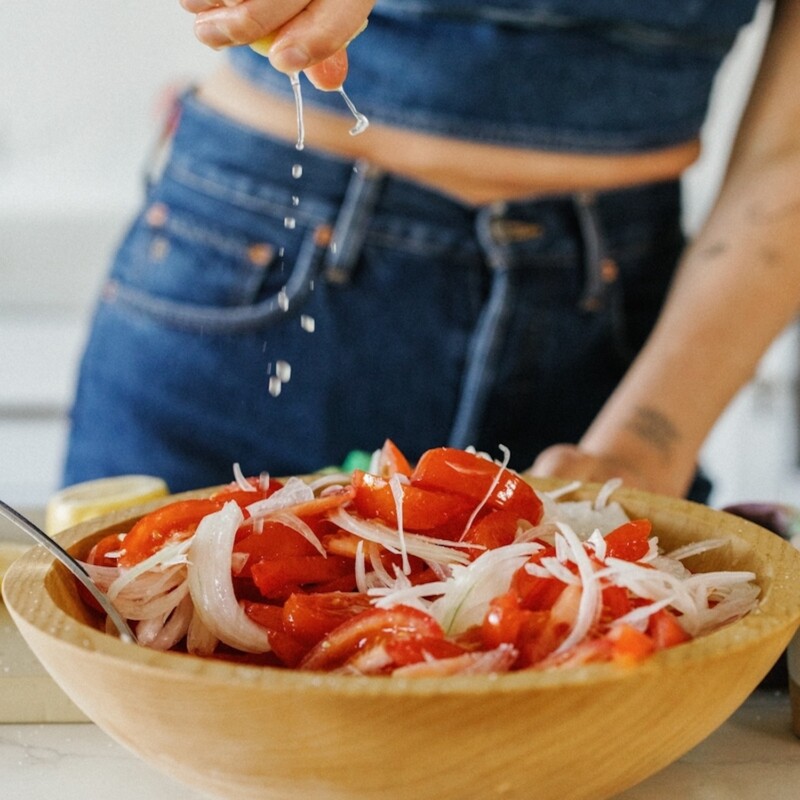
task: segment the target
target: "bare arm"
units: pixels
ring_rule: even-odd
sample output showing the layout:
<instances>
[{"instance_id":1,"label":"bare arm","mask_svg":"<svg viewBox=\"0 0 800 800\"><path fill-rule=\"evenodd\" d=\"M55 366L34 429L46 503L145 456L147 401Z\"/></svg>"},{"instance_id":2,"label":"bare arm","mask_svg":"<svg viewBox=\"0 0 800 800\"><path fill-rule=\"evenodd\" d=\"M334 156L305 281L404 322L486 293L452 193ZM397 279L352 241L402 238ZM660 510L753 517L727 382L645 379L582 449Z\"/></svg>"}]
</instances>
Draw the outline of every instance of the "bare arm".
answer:
<instances>
[{"instance_id":1,"label":"bare arm","mask_svg":"<svg viewBox=\"0 0 800 800\"><path fill-rule=\"evenodd\" d=\"M681 261L674 284L653 334L621 383L576 447L561 444L544 452L533 466L534 474L602 480L619 474L633 485L668 494L683 494L690 484L699 451L710 430L732 397L751 377L758 362L770 343L800 311L800 44L800 4L794 0L778 1L765 55L733 149L725 180L712 213Z\"/></svg>"}]
</instances>

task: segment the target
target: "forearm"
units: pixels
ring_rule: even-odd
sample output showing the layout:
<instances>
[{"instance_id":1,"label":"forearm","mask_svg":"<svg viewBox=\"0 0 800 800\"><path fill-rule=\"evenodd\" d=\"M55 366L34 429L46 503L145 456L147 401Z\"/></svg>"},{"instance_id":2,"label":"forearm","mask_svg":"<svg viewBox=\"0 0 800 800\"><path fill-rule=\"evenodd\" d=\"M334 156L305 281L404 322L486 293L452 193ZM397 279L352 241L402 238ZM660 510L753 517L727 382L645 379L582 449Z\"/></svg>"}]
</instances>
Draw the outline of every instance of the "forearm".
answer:
<instances>
[{"instance_id":1,"label":"forearm","mask_svg":"<svg viewBox=\"0 0 800 800\"><path fill-rule=\"evenodd\" d=\"M767 346L800 310L800 148L761 158L744 159L732 168L712 215L682 260L671 294L650 340L619 387L580 442L582 449L634 465L643 475L642 482L662 492L683 493L695 469L697 455L712 426L738 389L749 379Z\"/></svg>"}]
</instances>

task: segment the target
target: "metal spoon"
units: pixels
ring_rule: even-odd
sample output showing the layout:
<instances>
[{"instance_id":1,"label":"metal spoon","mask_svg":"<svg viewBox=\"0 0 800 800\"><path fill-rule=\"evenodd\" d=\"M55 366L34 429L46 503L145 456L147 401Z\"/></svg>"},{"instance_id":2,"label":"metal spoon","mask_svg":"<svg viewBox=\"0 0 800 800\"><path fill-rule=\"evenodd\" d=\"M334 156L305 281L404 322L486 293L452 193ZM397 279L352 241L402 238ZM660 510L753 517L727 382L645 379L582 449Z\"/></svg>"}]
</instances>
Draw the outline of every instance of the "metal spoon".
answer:
<instances>
[{"instance_id":1,"label":"metal spoon","mask_svg":"<svg viewBox=\"0 0 800 800\"><path fill-rule=\"evenodd\" d=\"M43 546L63 564L82 584L105 611L111 621L117 629L121 640L130 643L136 643L136 636L126 621L119 613L104 593L98 588L82 565L54 540L32 522L19 512L0 500L0 514L16 525L38 543Z\"/></svg>"}]
</instances>

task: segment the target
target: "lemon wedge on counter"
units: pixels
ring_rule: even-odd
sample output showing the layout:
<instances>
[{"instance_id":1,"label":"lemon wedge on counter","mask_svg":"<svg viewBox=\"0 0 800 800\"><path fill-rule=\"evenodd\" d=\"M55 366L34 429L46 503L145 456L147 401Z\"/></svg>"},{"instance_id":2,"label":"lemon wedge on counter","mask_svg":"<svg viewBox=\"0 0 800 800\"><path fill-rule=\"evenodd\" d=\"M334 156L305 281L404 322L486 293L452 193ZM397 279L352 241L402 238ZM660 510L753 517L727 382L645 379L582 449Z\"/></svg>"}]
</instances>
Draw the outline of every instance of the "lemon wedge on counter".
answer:
<instances>
[{"instance_id":1,"label":"lemon wedge on counter","mask_svg":"<svg viewBox=\"0 0 800 800\"><path fill-rule=\"evenodd\" d=\"M51 497L46 508L45 529L48 534L52 535L74 525L104 514L150 501L169 494L169 490L163 479L153 476L132 474L96 479L72 485L61 490Z\"/></svg>"}]
</instances>

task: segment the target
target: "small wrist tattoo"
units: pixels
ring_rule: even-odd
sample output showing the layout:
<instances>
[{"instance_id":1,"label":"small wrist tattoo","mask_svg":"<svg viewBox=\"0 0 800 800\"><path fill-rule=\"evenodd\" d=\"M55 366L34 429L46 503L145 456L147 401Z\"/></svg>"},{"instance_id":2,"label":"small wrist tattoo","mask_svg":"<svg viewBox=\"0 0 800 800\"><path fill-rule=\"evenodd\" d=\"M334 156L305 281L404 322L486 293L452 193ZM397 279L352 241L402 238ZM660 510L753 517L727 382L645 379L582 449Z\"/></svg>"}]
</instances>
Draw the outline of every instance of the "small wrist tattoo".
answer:
<instances>
[{"instance_id":1,"label":"small wrist tattoo","mask_svg":"<svg viewBox=\"0 0 800 800\"><path fill-rule=\"evenodd\" d=\"M635 411L633 416L625 427L651 446L660 454L664 462L669 461L674 445L681 439L678 431L671 421L662 413L652 408L644 407L639 407Z\"/></svg>"}]
</instances>

